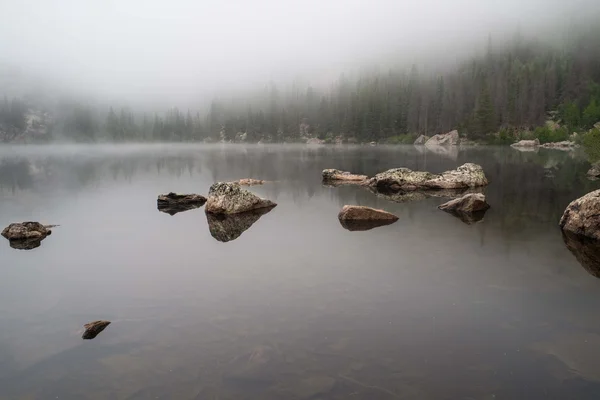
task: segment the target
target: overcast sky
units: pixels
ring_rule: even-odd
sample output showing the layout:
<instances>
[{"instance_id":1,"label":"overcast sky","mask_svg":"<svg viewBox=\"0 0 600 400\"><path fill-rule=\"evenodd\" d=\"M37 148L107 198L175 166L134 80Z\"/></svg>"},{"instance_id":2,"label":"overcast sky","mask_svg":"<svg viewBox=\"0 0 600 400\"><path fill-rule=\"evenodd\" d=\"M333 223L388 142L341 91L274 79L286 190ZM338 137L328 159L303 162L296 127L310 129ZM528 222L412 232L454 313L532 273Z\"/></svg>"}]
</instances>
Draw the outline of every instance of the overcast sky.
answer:
<instances>
[{"instance_id":1,"label":"overcast sky","mask_svg":"<svg viewBox=\"0 0 600 400\"><path fill-rule=\"evenodd\" d=\"M243 88L270 80L290 79L298 74L319 81L365 64L403 57L407 60L429 52L444 51L446 57L452 59L451 47L461 45L465 48L485 41L489 32L502 37L501 31L513 31L520 22L523 29L542 26L551 20L566 21L565 16L585 12L585 7L598 6L599 0L261 0L0 0L0 63L19 67L48 76L73 88L122 99L160 98L166 101L178 101L212 95L220 88Z\"/></svg>"}]
</instances>

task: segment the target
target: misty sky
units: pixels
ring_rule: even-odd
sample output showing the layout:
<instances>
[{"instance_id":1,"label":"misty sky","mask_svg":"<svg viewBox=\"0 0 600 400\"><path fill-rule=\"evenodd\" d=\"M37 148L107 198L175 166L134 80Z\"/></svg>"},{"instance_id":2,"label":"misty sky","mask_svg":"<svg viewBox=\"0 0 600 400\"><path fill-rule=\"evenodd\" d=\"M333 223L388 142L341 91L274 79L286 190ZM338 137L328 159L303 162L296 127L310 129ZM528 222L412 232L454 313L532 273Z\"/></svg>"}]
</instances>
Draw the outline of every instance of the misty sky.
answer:
<instances>
[{"instance_id":1,"label":"misty sky","mask_svg":"<svg viewBox=\"0 0 600 400\"><path fill-rule=\"evenodd\" d=\"M453 62L451 49L461 45L465 48L485 41L489 31L501 36L503 31L514 31L519 22L522 27L539 26L573 12L597 2L591 0L332 0L107 0L0 0L0 63L44 75L75 89L125 99L161 98L167 102L213 95L220 88L233 89L266 83L270 79L291 79L300 73L314 81L335 78L339 72L353 69L365 64L402 58L406 60L440 50Z\"/></svg>"}]
</instances>

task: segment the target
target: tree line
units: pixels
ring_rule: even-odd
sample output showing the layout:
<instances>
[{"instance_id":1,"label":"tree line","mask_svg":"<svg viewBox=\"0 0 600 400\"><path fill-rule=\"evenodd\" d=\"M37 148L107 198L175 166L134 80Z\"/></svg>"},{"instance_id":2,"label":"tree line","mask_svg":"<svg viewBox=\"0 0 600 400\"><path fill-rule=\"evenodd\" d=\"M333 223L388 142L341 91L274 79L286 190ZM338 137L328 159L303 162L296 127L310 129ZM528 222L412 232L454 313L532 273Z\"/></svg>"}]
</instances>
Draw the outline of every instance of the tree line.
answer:
<instances>
[{"instance_id":1,"label":"tree line","mask_svg":"<svg viewBox=\"0 0 600 400\"><path fill-rule=\"evenodd\" d=\"M174 107L161 114L138 114L127 108L118 109L111 107L103 113L83 105L76 105L62 114L60 131L71 139L90 141L100 140L125 141L163 141L244 140L249 142L266 141L296 141L311 137L330 139L337 137L359 141L382 141L395 138L410 141L420 134L431 135L457 129L471 139L482 140L502 133L511 140L521 131L531 131L545 124L549 118L559 122L567 132L588 130L600 120L600 29L595 27L578 32L559 46L526 39L517 34L510 43L495 47L490 40L486 52L446 70L413 66L407 69L392 69L383 73L366 73L352 79L342 76L325 90L297 85L281 90L273 83L251 98L230 100L214 99L206 111L182 111ZM22 129L23 103L17 100L5 101L0 116L0 123Z\"/></svg>"}]
</instances>

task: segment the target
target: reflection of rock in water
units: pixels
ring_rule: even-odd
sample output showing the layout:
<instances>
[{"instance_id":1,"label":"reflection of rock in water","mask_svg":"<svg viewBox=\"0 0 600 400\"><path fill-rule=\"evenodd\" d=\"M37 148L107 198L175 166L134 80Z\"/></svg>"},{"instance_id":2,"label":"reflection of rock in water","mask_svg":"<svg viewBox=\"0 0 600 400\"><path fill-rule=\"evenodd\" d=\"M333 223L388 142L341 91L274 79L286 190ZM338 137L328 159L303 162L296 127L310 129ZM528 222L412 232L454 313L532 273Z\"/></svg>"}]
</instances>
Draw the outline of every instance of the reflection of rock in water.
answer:
<instances>
[{"instance_id":1,"label":"reflection of rock in water","mask_svg":"<svg viewBox=\"0 0 600 400\"><path fill-rule=\"evenodd\" d=\"M341 226L350 231L364 231L369 230L374 228L388 225L393 224L397 220L347 220L339 219Z\"/></svg>"},{"instance_id":2,"label":"reflection of rock in water","mask_svg":"<svg viewBox=\"0 0 600 400\"><path fill-rule=\"evenodd\" d=\"M399 203L417 201L421 201L431 197L440 198L454 198L462 196L469 193L481 193L481 188L455 189L436 189L412 191L386 192L376 190L378 189L367 186L362 186L374 194L378 197L391 201Z\"/></svg>"},{"instance_id":3,"label":"reflection of rock in water","mask_svg":"<svg viewBox=\"0 0 600 400\"><path fill-rule=\"evenodd\" d=\"M41 238L34 238L24 239L10 240L9 243L11 248L22 250L29 250L34 249L41 246L41 244L42 240L46 238L45 237Z\"/></svg>"},{"instance_id":4,"label":"reflection of rock in water","mask_svg":"<svg viewBox=\"0 0 600 400\"><path fill-rule=\"evenodd\" d=\"M242 213L232 214L216 214L206 213L210 232L215 239L221 242L227 242L237 239L242 233L248 229L263 215L271 211L275 207L268 207Z\"/></svg>"},{"instance_id":5,"label":"reflection of rock in water","mask_svg":"<svg viewBox=\"0 0 600 400\"><path fill-rule=\"evenodd\" d=\"M600 278L600 241L575 234L571 232L562 230L563 239L567 247L583 267L592 275L597 278Z\"/></svg>"},{"instance_id":6,"label":"reflection of rock in water","mask_svg":"<svg viewBox=\"0 0 600 400\"><path fill-rule=\"evenodd\" d=\"M108 321L101 320L95 321L84 325L85 331L81 338L86 340L93 339L107 327L112 322Z\"/></svg>"},{"instance_id":7,"label":"reflection of rock in water","mask_svg":"<svg viewBox=\"0 0 600 400\"><path fill-rule=\"evenodd\" d=\"M450 210L452 211L448 211L444 210L448 213L458 218L466 224L471 225L476 223L482 221L484 217L487 210L483 210L470 213L465 213L465 212Z\"/></svg>"},{"instance_id":8,"label":"reflection of rock in water","mask_svg":"<svg viewBox=\"0 0 600 400\"><path fill-rule=\"evenodd\" d=\"M178 205L158 205L158 211L166 213L172 216L180 212L182 212L199 208L203 205L201 204L182 204Z\"/></svg>"}]
</instances>

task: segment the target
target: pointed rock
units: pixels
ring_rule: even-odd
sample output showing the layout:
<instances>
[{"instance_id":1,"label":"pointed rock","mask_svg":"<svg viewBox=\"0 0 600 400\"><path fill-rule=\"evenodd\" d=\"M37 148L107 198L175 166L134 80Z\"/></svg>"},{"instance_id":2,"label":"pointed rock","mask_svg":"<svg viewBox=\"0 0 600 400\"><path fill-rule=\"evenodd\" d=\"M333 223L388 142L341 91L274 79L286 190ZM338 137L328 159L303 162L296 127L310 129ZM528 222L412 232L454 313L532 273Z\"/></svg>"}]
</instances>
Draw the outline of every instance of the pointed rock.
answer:
<instances>
[{"instance_id":1,"label":"pointed rock","mask_svg":"<svg viewBox=\"0 0 600 400\"><path fill-rule=\"evenodd\" d=\"M103 320L98 320L100 321L95 321L84 325L85 331L82 336L83 339L88 340L93 339L107 327L111 322Z\"/></svg>"},{"instance_id":2,"label":"pointed rock","mask_svg":"<svg viewBox=\"0 0 600 400\"><path fill-rule=\"evenodd\" d=\"M470 193L472 194L467 194L459 198L451 200L437 207L441 210L450 212L452 211L457 212L468 213L472 213L480 211L484 211L490 208L489 204L486 201L485 195L478 193Z\"/></svg>"},{"instance_id":3,"label":"pointed rock","mask_svg":"<svg viewBox=\"0 0 600 400\"><path fill-rule=\"evenodd\" d=\"M262 208L276 207L276 203L259 197L247 190L242 188L238 183L230 182L219 182L212 185L209 191L209 196L205 208L206 213L223 214L232 214L250 211Z\"/></svg>"},{"instance_id":4,"label":"pointed rock","mask_svg":"<svg viewBox=\"0 0 600 400\"><path fill-rule=\"evenodd\" d=\"M427 146L437 146L458 145L460 141L459 133L456 129L452 131L444 134L437 134L430 138L425 144Z\"/></svg>"}]
</instances>

